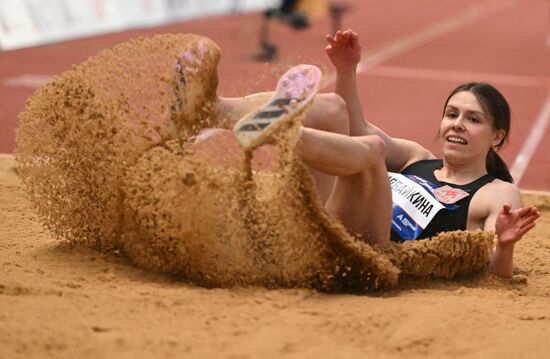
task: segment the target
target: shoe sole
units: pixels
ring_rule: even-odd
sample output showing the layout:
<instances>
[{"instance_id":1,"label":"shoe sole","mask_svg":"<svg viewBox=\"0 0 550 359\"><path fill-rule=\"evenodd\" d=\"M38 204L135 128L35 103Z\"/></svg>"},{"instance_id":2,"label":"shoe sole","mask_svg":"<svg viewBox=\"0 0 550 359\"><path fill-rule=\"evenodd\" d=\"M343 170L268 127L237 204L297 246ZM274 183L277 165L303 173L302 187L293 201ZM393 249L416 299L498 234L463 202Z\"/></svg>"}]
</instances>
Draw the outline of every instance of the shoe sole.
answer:
<instances>
[{"instance_id":1,"label":"shoe sole","mask_svg":"<svg viewBox=\"0 0 550 359\"><path fill-rule=\"evenodd\" d=\"M303 112L312 101L319 88L321 80L322 74L318 67L311 65L299 65L290 69L280 77L274 95L258 110L248 114L235 124L233 131L238 143L245 148L254 148L264 144L287 123L295 117Z\"/></svg>"}]
</instances>

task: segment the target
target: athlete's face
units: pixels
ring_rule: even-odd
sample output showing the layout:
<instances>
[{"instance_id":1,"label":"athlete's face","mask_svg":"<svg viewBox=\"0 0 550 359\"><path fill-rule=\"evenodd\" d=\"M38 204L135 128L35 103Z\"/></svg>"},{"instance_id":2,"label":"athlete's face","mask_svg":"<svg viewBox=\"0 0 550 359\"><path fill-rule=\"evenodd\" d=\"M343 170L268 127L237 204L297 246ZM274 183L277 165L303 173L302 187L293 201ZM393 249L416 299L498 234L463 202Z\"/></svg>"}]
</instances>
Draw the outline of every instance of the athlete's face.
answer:
<instances>
[{"instance_id":1,"label":"athlete's face","mask_svg":"<svg viewBox=\"0 0 550 359\"><path fill-rule=\"evenodd\" d=\"M486 112L473 93L468 91L464 91L454 94L448 101L440 127L440 137L443 153L448 159L459 160L460 162L471 161L485 161L486 155L490 148L499 144L505 134L503 130L496 130L493 124L493 120L490 115Z\"/></svg>"}]
</instances>

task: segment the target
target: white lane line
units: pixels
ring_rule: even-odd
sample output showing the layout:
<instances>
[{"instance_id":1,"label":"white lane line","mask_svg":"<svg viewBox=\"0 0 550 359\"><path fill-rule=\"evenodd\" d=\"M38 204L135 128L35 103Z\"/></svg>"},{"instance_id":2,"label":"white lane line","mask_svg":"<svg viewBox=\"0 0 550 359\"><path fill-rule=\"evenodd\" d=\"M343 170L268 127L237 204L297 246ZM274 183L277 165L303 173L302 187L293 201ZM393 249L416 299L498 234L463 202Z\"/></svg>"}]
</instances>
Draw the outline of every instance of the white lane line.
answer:
<instances>
[{"instance_id":1,"label":"white lane line","mask_svg":"<svg viewBox=\"0 0 550 359\"><path fill-rule=\"evenodd\" d=\"M516 75L510 75L464 71L440 70L413 68L386 66L377 66L367 70L365 75L398 78L428 80L457 82L474 81L483 81L500 85L507 85L523 87L537 87L550 88L550 78Z\"/></svg>"},{"instance_id":2,"label":"white lane line","mask_svg":"<svg viewBox=\"0 0 550 359\"><path fill-rule=\"evenodd\" d=\"M359 73L378 65L391 58L404 53L414 48L458 29L485 16L516 4L519 0L492 0L477 6L473 6L465 11L456 15L450 17L440 22L435 23L421 30L395 40L376 49L362 53L363 60L359 63L357 71ZM333 84L335 80L335 73L330 73L326 78L323 88Z\"/></svg>"},{"instance_id":3,"label":"white lane line","mask_svg":"<svg viewBox=\"0 0 550 359\"><path fill-rule=\"evenodd\" d=\"M2 84L7 86L16 87L36 88L40 87L44 85L54 77L51 75L29 74L24 74L19 76L8 78L2 81Z\"/></svg>"},{"instance_id":4,"label":"white lane line","mask_svg":"<svg viewBox=\"0 0 550 359\"><path fill-rule=\"evenodd\" d=\"M516 184L518 186L522 178L532 157L537 149L545 133L550 122L550 93L549 93L542 109L535 121L533 126L523 145L515 159L510 172Z\"/></svg>"}]
</instances>

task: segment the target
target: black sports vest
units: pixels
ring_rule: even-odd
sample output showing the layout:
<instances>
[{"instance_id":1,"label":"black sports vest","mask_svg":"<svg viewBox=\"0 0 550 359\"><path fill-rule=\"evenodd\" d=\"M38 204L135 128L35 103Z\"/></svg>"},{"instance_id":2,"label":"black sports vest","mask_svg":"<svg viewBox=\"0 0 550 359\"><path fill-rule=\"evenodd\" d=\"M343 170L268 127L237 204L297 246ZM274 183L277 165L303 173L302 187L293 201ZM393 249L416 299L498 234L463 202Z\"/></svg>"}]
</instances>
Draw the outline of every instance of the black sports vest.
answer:
<instances>
[{"instance_id":1,"label":"black sports vest","mask_svg":"<svg viewBox=\"0 0 550 359\"><path fill-rule=\"evenodd\" d=\"M413 163L404 169L401 173L407 175L407 174L419 176L433 183L438 187L448 185L452 187L461 189L469 193L469 195L455 203L459 208L452 210L443 209L438 212L433 219L423 231L417 239L423 239L433 236L442 231L465 230L466 228L468 212L470 203L475 193L486 184L491 182L496 178L487 174L470 183L463 185L458 185L450 183L438 181L433 172L443 166L443 160L435 160L424 160ZM395 242L400 242L404 241L392 229L391 234L391 240Z\"/></svg>"}]
</instances>

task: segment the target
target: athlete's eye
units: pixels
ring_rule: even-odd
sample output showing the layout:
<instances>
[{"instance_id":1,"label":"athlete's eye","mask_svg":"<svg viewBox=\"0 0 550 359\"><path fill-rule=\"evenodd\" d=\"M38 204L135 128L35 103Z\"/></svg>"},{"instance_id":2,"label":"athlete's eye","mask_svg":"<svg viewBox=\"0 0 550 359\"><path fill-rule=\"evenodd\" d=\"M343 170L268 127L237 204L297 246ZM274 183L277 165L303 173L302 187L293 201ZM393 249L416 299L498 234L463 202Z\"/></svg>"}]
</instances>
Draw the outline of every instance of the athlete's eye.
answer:
<instances>
[{"instance_id":1,"label":"athlete's eye","mask_svg":"<svg viewBox=\"0 0 550 359\"><path fill-rule=\"evenodd\" d=\"M449 118L456 118L457 116L458 115L454 112L447 112L445 116Z\"/></svg>"},{"instance_id":2,"label":"athlete's eye","mask_svg":"<svg viewBox=\"0 0 550 359\"><path fill-rule=\"evenodd\" d=\"M470 121L474 123L479 123L481 122L478 118L472 117L471 116Z\"/></svg>"}]
</instances>

